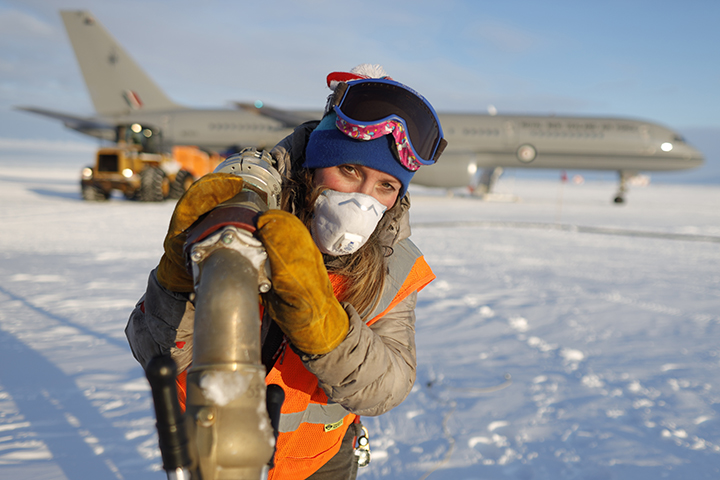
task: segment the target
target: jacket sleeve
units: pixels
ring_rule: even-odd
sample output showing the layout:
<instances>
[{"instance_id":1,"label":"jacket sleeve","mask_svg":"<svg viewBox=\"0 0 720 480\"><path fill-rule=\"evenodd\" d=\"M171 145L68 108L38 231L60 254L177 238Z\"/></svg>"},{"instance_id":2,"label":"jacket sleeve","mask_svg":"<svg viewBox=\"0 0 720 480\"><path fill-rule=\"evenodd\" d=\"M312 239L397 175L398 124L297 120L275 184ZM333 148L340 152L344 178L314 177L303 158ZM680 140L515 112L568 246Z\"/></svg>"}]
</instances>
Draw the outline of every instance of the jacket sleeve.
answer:
<instances>
[{"instance_id":1,"label":"jacket sleeve","mask_svg":"<svg viewBox=\"0 0 720 480\"><path fill-rule=\"evenodd\" d=\"M179 372L185 370L192 361L192 330L194 323L194 306L188 299L186 295L167 290L158 283L155 269L149 275L147 290L145 294L138 302L131 314L125 330L133 355L144 368L153 357L169 353L176 363Z\"/></svg>"},{"instance_id":2,"label":"jacket sleeve","mask_svg":"<svg viewBox=\"0 0 720 480\"><path fill-rule=\"evenodd\" d=\"M317 377L320 386L331 400L341 405L349 411L359 415L374 416L383 414L401 403L409 393L414 383L416 374L415 325L416 291L398 304L389 312L371 326L365 325L353 307L344 303L350 322L350 329L344 341L331 352L319 357L302 356L306 368Z\"/></svg>"}]
</instances>

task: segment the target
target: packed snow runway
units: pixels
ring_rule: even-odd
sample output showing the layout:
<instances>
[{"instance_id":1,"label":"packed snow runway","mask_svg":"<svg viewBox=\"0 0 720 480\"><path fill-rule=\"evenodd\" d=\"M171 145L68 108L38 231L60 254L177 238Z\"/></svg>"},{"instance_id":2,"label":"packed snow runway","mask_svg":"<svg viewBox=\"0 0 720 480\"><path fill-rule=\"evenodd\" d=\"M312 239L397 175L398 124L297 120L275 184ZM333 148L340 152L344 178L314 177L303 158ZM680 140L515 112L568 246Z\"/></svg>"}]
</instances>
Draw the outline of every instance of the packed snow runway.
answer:
<instances>
[{"instance_id":1,"label":"packed snow runway","mask_svg":"<svg viewBox=\"0 0 720 480\"><path fill-rule=\"evenodd\" d=\"M364 479L655 479L718 478L720 467L720 187L656 185L630 189L627 206L610 204L616 188L610 181L577 185L509 178L502 179L497 192L520 197L516 202L489 202L422 188L411 188L413 237L439 278L420 293L417 313L418 377L413 391L402 405L382 417L364 419L370 433L372 463L360 472ZM142 371L130 353L123 332L128 315L145 288L148 272L157 264L173 203L143 204L115 198L105 203L84 203L79 196L79 167L73 164L53 165L0 160L0 479L162 479L149 390Z\"/></svg>"}]
</instances>

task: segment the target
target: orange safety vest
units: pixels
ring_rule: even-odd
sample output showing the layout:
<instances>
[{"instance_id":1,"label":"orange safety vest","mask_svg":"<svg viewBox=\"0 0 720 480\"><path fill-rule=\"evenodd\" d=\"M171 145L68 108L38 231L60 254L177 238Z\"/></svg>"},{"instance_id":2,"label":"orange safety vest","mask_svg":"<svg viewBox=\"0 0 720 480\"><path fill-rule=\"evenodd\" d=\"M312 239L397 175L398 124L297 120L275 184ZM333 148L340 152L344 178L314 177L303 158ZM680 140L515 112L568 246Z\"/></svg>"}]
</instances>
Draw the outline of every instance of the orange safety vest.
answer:
<instances>
[{"instance_id":1,"label":"orange safety vest","mask_svg":"<svg viewBox=\"0 0 720 480\"><path fill-rule=\"evenodd\" d=\"M286 349L266 377L266 385L273 384L281 385L285 393L285 400L282 407L273 469L269 471L268 480L279 479L304 479L311 475L331 459L338 452L347 430L357 417L339 405L329 401L325 393L318 385L318 379L306 369L299 356L291 349ZM367 322L368 326L373 324L413 292L421 290L436 277L415 245L408 240L403 240L394 247L394 253L389 264L389 273L386 279L387 287L378 305L372 313L379 312ZM181 409L185 411L187 369L178 375L176 382ZM342 289L342 278L331 273L330 277L336 297Z\"/></svg>"},{"instance_id":2,"label":"orange safety vest","mask_svg":"<svg viewBox=\"0 0 720 480\"><path fill-rule=\"evenodd\" d=\"M318 379L306 369L299 356L291 349L286 349L283 360L278 360L266 378L266 384L279 384L285 392L285 400L282 406L274 468L270 470L268 480L279 479L304 479L311 475L331 459L338 452L347 430L357 417L338 404L329 401L325 393L318 385ZM410 241L402 241L394 249L397 261L390 262L389 286L374 313L380 311L366 323L371 325L380 319L395 306L413 292L421 290L436 277L418 250ZM341 283L330 276L337 295Z\"/></svg>"}]
</instances>

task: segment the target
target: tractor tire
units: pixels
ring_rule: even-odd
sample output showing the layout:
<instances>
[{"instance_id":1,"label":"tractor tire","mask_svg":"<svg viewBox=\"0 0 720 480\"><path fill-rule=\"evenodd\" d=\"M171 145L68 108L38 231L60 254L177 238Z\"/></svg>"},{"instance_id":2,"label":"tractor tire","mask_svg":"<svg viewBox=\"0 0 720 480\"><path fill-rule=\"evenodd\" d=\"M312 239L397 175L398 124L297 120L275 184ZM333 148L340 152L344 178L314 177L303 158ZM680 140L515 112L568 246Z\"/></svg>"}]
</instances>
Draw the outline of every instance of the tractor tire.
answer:
<instances>
[{"instance_id":1,"label":"tractor tire","mask_svg":"<svg viewBox=\"0 0 720 480\"><path fill-rule=\"evenodd\" d=\"M170 185L170 189L169 198L174 199L179 199L183 194L190 186L195 181L191 173L185 170L180 170L176 175L175 179Z\"/></svg>"},{"instance_id":2,"label":"tractor tire","mask_svg":"<svg viewBox=\"0 0 720 480\"><path fill-rule=\"evenodd\" d=\"M143 202L162 202L168 197L170 188L169 180L163 171L157 167L148 167L140 173L141 183L138 199Z\"/></svg>"},{"instance_id":3,"label":"tractor tire","mask_svg":"<svg viewBox=\"0 0 720 480\"><path fill-rule=\"evenodd\" d=\"M82 198L87 201L107 201L110 197L110 192L106 192L100 188L96 186L90 185L81 185L81 190Z\"/></svg>"}]
</instances>

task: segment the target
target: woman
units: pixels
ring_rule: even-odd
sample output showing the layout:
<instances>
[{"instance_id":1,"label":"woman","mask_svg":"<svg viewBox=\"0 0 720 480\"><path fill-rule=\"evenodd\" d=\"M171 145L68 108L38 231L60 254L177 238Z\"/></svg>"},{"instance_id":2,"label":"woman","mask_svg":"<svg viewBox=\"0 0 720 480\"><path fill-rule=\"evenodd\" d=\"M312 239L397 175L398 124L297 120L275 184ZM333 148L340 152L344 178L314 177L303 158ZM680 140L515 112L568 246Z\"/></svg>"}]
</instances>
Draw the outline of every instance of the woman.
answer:
<instances>
[{"instance_id":1,"label":"woman","mask_svg":"<svg viewBox=\"0 0 720 480\"><path fill-rule=\"evenodd\" d=\"M407 186L418 167L435 162L446 145L434 109L417 93L387 77L379 66L362 65L349 73L331 73L327 84L332 90L323 120L302 125L273 149L272 155L283 178L283 210L268 211L258 219L256 236L264 243L271 264L273 288L263 299L262 359L268 371L266 382L280 384L285 391L275 463L269 478L354 478L358 464L352 450L358 415L379 415L402 403L415 381L414 311L417 292L435 278L419 251L409 240ZM169 352L184 373L192 358L192 329L194 309L191 301L192 279L187 272L182 251L186 229L199 217L243 189L241 177L213 173L196 182L178 202L164 244L165 252L157 269L151 272L146 293L131 315L126 331L134 356L144 367L152 357Z\"/></svg>"}]
</instances>

